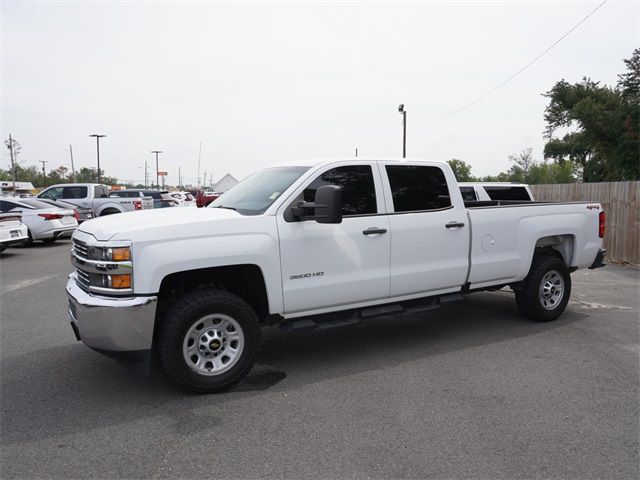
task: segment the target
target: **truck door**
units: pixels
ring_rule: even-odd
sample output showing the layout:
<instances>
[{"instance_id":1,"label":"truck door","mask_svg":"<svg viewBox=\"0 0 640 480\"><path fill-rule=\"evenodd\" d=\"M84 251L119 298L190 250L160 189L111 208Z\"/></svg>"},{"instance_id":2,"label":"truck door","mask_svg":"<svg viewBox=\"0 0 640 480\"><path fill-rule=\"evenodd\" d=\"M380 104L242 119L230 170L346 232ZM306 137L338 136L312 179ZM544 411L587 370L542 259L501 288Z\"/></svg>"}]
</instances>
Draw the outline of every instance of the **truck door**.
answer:
<instances>
[{"instance_id":1,"label":"truck door","mask_svg":"<svg viewBox=\"0 0 640 480\"><path fill-rule=\"evenodd\" d=\"M446 172L450 177L448 187L446 173L437 165L430 166L421 164L381 162L380 166L387 202L391 234L390 297L425 294L434 294L458 291L465 282L468 268L469 240L469 227L465 209L454 178L451 172ZM454 188L456 195L449 194Z\"/></svg>"},{"instance_id":2,"label":"truck door","mask_svg":"<svg viewBox=\"0 0 640 480\"><path fill-rule=\"evenodd\" d=\"M300 187L293 201L286 203L278 214L277 220L280 243L283 295L285 313L289 314L304 311L335 308L339 306L389 298L389 267L390 245L389 219L385 213L380 174L374 162L364 162L356 165L326 167ZM343 200L343 219L341 224L320 224L313 220L299 221L285 213L303 200L313 202L317 188L326 185L335 185L341 187Z\"/></svg>"}]
</instances>

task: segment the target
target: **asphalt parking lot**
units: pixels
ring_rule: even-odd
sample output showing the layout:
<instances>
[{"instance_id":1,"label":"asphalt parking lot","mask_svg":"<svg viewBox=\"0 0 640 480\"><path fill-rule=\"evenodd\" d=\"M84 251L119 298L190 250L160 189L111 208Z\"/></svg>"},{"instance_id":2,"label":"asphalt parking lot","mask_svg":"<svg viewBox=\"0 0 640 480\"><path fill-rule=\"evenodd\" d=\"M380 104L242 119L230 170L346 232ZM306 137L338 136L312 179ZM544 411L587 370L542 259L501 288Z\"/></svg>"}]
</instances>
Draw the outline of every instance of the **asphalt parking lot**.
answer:
<instances>
[{"instance_id":1,"label":"asphalt parking lot","mask_svg":"<svg viewBox=\"0 0 640 480\"><path fill-rule=\"evenodd\" d=\"M572 301L559 321L538 325L520 317L510 292L481 293L427 314L374 319L362 325L320 332L283 333L274 329L267 331L258 363L247 379L227 393L199 396L182 393L160 377L142 377L77 343L68 324L64 284L69 271L70 241L7 250L0 259L1 325L0 478L382 478L639 478L639 351L640 269L616 266L574 273Z\"/></svg>"}]
</instances>

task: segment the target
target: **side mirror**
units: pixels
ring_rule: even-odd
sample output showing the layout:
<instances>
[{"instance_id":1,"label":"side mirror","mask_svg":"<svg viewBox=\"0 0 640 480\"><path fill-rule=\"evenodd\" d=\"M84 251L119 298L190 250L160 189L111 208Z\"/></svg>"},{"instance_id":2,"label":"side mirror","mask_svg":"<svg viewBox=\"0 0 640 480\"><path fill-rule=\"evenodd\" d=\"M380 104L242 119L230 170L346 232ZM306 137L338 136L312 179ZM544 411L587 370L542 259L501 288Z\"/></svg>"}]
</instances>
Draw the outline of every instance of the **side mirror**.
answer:
<instances>
[{"instance_id":1,"label":"side mirror","mask_svg":"<svg viewBox=\"0 0 640 480\"><path fill-rule=\"evenodd\" d=\"M342 222L342 192L339 187L332 185L326 185L317 189L314 202L315 214L315 219L317 223L332 224L338 224Z\"/></svg>"}]
</instances>

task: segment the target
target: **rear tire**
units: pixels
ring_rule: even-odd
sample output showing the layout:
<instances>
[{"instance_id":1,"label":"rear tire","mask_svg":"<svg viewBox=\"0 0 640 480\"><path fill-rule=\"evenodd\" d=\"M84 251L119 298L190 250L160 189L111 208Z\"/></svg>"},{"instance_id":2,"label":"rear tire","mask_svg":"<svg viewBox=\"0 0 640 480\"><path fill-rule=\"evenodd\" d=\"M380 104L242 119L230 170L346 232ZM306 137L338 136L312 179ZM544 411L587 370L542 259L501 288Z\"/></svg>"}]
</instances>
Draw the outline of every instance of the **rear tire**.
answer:
<instances>
[{"instance_id":1,"label":"rear tire","mask_svg":"<svg viewBox=\"0 0 640 480\"><path fill-rule=\"evenodd\" d=\"M30 247L32 246L34 241L31 233L30 230L27 230L28 234L28 238L27 241L22 244L23 247Z\"/></svg>"},{"instance_id":2,"label":"rear tire","mask_svg":"<svg viewBox=\"0 0 640 480\"><path fill-rule=\"evenodd\" d=\"M112 209L105 209L100 215L100 216L104 216L109 215L120 213L118 210Z\"/></svg>"},{"instance_id":3,"label":"rear tire","mask_svg":"<svg viewBox=\"0 0 640 480\"><path fill-rule=\"evenodd\" d=\"M184 389L198 393L211 393L226 390L241 380L253 366L260 336L260 326L254 311L244 300L228 292L215 289L206 289L188 294L178 299L162 317L158 327L156 347L161 368L172 381Z\"/></svg>"},{"instance_id":4,"label":"rear tire","mask_svg":"<svg viewBox=\"0 0 640 480\"><path fill-rule=\"evenodd\" d=\"M555 320L563 313L569 300L571 291L571 279L569 271L564 261L558 257L547 255L535 255L529 272L523 283L523 288L515 292L517 306L523 315L535 321L546 322Z\"/></svg>"}]
</instances>

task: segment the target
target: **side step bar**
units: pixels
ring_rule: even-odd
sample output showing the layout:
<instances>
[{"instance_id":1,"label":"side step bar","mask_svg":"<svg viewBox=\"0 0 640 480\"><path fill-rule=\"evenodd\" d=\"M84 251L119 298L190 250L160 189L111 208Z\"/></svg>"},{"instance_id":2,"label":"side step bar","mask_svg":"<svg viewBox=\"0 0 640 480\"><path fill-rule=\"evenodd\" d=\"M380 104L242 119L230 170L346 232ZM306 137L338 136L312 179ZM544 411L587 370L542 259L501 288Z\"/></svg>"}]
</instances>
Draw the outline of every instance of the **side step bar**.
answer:
<instances>
[{"instance_id":1,"label":"side step bar","mask_svg":"<svg viewBox=\"0 0 640 480\"><path fill-rule=\"evenodd\" d=\"M450 294L371 307L349 310L341 312L311 316L297 319L286 320L279 325L280 329L288 331L297 330L318 329L323 330L357 324L365 320L381 316L403 314L414 314L436 309L443 304L463 299L465 297L460 292Z\"/></svg>"}]
</instances>

